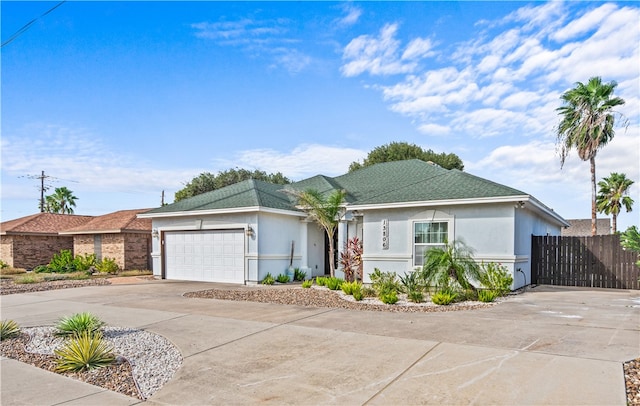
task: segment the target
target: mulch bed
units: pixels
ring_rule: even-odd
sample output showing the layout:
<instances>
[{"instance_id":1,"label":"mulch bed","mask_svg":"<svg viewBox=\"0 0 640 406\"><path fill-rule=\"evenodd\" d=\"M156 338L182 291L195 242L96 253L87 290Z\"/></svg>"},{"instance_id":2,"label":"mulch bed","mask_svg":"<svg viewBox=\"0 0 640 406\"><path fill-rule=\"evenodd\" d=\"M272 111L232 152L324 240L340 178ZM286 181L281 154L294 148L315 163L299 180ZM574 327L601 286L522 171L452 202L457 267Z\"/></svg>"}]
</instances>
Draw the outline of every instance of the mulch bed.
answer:
<instances>
[{"instance_id":1,"label":"mulch bed","mask_svg":"<svg viewBox=\"0 0 640 406\"><path fill-rule=\"evenodd\" d=\"M16 294L21 293L27 293L60 289L90 286L111 285L107 278L95 278L97 279L77 280L64 280L25 284L16 284L10 279L0 279L0 295Z\"/></svg>"}]
</instances>

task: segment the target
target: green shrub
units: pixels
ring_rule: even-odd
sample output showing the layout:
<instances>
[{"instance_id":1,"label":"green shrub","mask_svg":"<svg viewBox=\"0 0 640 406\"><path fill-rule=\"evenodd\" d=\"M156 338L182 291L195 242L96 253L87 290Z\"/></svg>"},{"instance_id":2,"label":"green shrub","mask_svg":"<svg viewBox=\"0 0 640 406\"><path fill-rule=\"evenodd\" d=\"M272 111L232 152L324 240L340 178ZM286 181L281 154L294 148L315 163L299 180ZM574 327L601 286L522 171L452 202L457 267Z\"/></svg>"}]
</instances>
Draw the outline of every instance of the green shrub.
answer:
<instances>
[{"instance_id":1,"label":"green shrub","mask_svg":"<svg viewBox=\"0 0 640 406\"><path fill-rule=\"evenodd\" d=\"M493 302L496 298L500 296L499 292L494 290L481 290L479 291L478 292L478 299L482 302Z\"/></svg>"},{"instance_id":2,"label":"green shrub","mask_svg":"<svg viewBox=\"0 0 640 406\"><path fill-rule=\"evenodd\" d=\"M101 334L92 333L88 331L84 331L78 336L66 341L62 347L54 351L58 357L57 364L57 370L63 372L88 370L107 366L114 362L115 359L112 348L103 340Z\"/></svg>"},{"instance_id":3,"label":"green shrub","mask_svg":"<svg viewBox=\"0 0 640 406\"><path fill-rule=\"evenodd\" d=\"M400 282L405 292L416 291L423 291L424 285L420 277L420 272L415 271L408 274L404 273L405 274L399 277Z\"/></svg>"},{"instance_id":4,"label":"green shrub","mask_svg":"<svg viewBox=\"0 0 640 406\"><path fill-rule=\"evenodd\" d=\"M341 288L343 292L347 295L352 295L354 290L359 289L361 289L361 285L359 282L355 281L351 282L346 282L346 281L342 283Z\"/></svg>"},{"instance_id":5,"label":"green shrub","mask_svg":"<svg viewBox=\"0 0 640 406\"><path fill-rule=\"evenodd\" d=\"M27 274L19 276L13 279L14 283L19 284L28 284L39 283L43 281L44 280L42 276L31 273L32 274Z\"/></svg>"},{"instance_id":6,"label":"green shrub","mask_svg":"<svg viewBox=\"0 0 640 406\"><path fill-rule=\"evenodd\" d=\"M422 290L412 290L408 291L407 296L408 300L415 303L419 303L423 301L424 299L424 294Z\"/></svg>"},{"instance_id":7,"label":"green shrub","mask_svg":"<svg viewBox=\"0 0 640 406\"><path fill-rule=\"evenodd\" d=\"M276 281L280 283L288 283L290 280L289 276L285 274L280 274L276 277Z\"/></svg>"},{"instance_id":8,"label":"green shrub","mask_svg":"<svg viewBox=\"0 0 640 406\"><path fill-rule=\"evenodd\" d=\"M352 294L353 298L357 301L361 301L363 298L364 297L363 288L362 284L357 284L357 286L352 289Z\"/></svg>"},{"instance_id":9,"label":"green shrub","mask_svg":"<svg viewBox=\"0 0 640 406\"><path fill-rule=\"evenodd\" d=\"M379 296L391 292L397 293L401 290L400 285L397 279L397 275L393 272L381 272L378 268L374 268L374 272L369 275L371 279L373 288L374 288Z\"/></svg>"},{"instance_id":10,"label":"green shrub","mask_svg":"<svg viewBox=\"0 0 640 406\"><path fill-rule=\"evenodd\" d=\"M115 260L116 259L105 257L95 265L96 270L101 273L115 274L119 271L119 267Z\"/></svg>"},{"instance_id":11,"label":"green shrub","mask_svg":"<svg viewBox=\"0 0 640 406\"><path fill-rule=\"evenodd\" d=\"M508 269L500 264L490 262L485 265L484 261L481 265L481 270L480 281L483 286L491 290L495 291L501 296L505 295L510 292L510 290L513 279Z\"/></svg>"},{"instance_id":12,"label":"green shrub","mask_svg":"<svg viewBox=\"0 0 640 406\"><path fill-rule=\"evenodd\" d=\"M478 300L478 290L474 289L467 289L457 293L457 300L464 301L474 301Z\"/></svg>"},{"instance_id":13,"label":"green shrub","mask_svg":"<svg viewBox=\"0 0 640 406\"><path fill-rule=\"evenodd\" d=\"M373 287L369 286L363 286L361 290L361 294L362 293L364 297L377 297L377 293L375 289Z\"/></svg>"},{"instance_id":14,"label":"green shrub","mask_svg":"<svg viewBox=\"0 0 640 406\"><path fill-rule=\"evenodd\" d=\"M94 333L99 332L104 323L99 318L88 312L84 312L82 313L78 313L68 317L61 318L56 325L57 330L56 335L61 336L78 336L85 332Z\"/></svg>"},{"instance_id":15,"label":"green shrub","mask_svg":"<svg viewBox=\"0 0 640 406\"><path fill-rule=\"evenodd\" d=\"M302 271L298 268L294 268L294 277L293 275L294 281L301 281L305 280L306 276L306 272Z\"/></svg>"},{"instance_id":16,"label":"green shrub","mask_svg":"<svg viewBox=\"0 0 640 406\"><path fill-rule=\"evenodd\" d=\"M316 284L319 286L326 286L326 282L328 278L324 277L316 277Z\"/></svg>"},{"instance_id":17,"label":"green shrub","mask_svg":"<svg viewBox=\"0 0 640 406\"><path fill-rule=\"evenodd\" d=\"M336 277L328 277L330 278L326 278L326 287L330 289L331 290L339 290L343 284L344 280L341 279Z\"/></svg>"},{"instance_id":18,"label":"green shrub","mask_svg":"<svg viewBox=\"0 0 640 406\"><path fill-rule=\"evenodd\" d=\"M75 266L77 271L86 272L88 271L97 264L96 254L85 254L84 256L80 255L76 255L74 259Z\"/></svg>"},{"instance_id":19,"label":"green shrub","mask_svg":"<svg viewBox=\"0 0 640 406\"><path fill-rule=\"evenodd\" d=\"M56 273L70 273L76 271L76 263L72 254L70 250L61 250L59 254L55 254L48 265L49 272Z\"/></svg>"},{"instance_id":20,"label":"green shrub","mask_svg":"<svg viewBox=\"0 0 640 406\"><path fill-rule=\"evenodd\" d=\"M20 327L15 321L11 320L0 320L0 341L12 338L17 336L20 332Z\"/></svg>"},{"instance_id":21,"label":"green shrub","mask_svg":"<svg viewBox=\"0 0 640 406\"><path fill-rule=\"evenodd\" d=\"M431 299L434 304L441 305L448 305L454 302L456 298L456 294L453 290L449 289L445 289L437 292L432 295Z\"/></svg>"},{"instance_id":22,"label":"green shrub","mask_svg":"<svg viewBox=\"0 0 640 406\"><path fill-rule=\"evenodd\" d=\"M0 270L5 270L3 269L9 268L9 264L0 259Z\"/></svg>"},{"instance_id":23,"label":"green shrub","mask_svg":"<svg viewBox=\"0 0 640 406\"><path fill-rule=\"evenodd\" d=\"M306 280L302 282L302 288L309 288L313 285L313 281L311 280Z\"/></svg>"},{"instance_id":24,"label":"green shrub","mask_svg":"<svg viewBox=\"0 0 640 406\"><path fill-rule=\"evenodd\" d=\"M273 276L269 273L267 273L267 274L261 283L265 285L273 285L275 282L275 280Z\"/></svg>"},{"instance_id":25,"label":"green shrub","mask_svg":"<svg viewBox=\"0 0 640 406\"><path fill-rule=\"evenodd\" d=\"M386 304L394 304L398 301L398 297L396 291L389 291L380 295L379 297L382 302Z\"/></svg>"},{"instance_id":26,"label":"green shrub","mask_svg":"<svg viewBox=\"0 0 640 406\"><path fill-rule=\"evenodd\" d=\"M35 267L34 267L32 271L32 272L37 273L48 273L50 272L48 266L44 265L39 265Z\"/></svg>"}]
</instances>

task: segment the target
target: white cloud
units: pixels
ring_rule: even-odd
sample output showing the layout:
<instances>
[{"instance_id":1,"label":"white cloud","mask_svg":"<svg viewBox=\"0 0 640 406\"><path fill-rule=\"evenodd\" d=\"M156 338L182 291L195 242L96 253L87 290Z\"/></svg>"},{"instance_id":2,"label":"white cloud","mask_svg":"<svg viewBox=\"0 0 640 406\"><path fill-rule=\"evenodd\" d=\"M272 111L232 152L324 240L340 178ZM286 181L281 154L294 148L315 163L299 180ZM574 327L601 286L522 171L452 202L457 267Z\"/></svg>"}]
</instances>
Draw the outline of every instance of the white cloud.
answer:
<instances>
[{"instance_id":1,"label":"white cloud","mask_svg":"<svg viewBox=\"0 0 640 406\"><path fill-rule=\"evenodd\" d=\"M93 134L85 129L76 129L53 125L32 125L15 134L3 134L2 151L3 199L7 196L6 190L16 188L10 195L16 197L15 191L22 190L19 185L23 184L18 177L28 175L39 175L43 169L48 175L61 180L55 184L69 182L69 188L79 193L86 192L155 192L166 188L179 187L185 179L190 179L195 171L187 170L174 171L170 170L154 169L150 163L141 162L139 157L132 156L123 151L112 150Z\"/></svg>"},{"instance_id":2,"label":"white cloud","mask_svg":"<svg viewBox=\"0 0 640 406\"><path fill-rule=\"evenodd\" d=\"M433 44L431 40L422 38L416 38L409 43L402 55L401 59L405 60L410 59L422 58L436 55L433 51Z\"/></svg>"},{"instance_id":3,"label":"white cloud","mask_svg":"<svg viewBox=\"0 0 640 406\"><path fill-rule=\"evenodd\" d=\"M402 46L396 38L398 24L386 24L377 37L365 35L356 38L344 49L345 61L342 72L349 77L367 72L373 74L393 71L406 74L398 80L371 86L380 90L390 110L416 119L414 123L418 131L442 127L459 137L503 137L507 138L530 137L553 139L561 93L570 88L578 81L585 82L592 76L602 76L605 81L616 79L620 84L616 94L628 101L620 110L634 123L638 122L640 75L640 49L637 45L640 41L640 9L607 4L594 7L567 3L552 2L521 7L502 19L475 25L480 31L467 41L457 44L453 52L438 48L437 39L424 40L424 35L410 39L405 55L419 55L419 49L439 55L438 64L427 68L417 65L402 65L403 59L399 57Z\"/></svg>"},{"instance_id":4,"label":"white cloud","mask_svg":"<svg viewBox=\"0 0 640 406\"><path fill-rule=\"evenodd\" d=\"M290 45L302 42L298 39L288 36L290 21L286 19L257 20L249 18L244 18L239 20L229 21L223 20L216 22L203 22L191 24L197 37L214 41L221 46L237 46L253 56L265 56L271 60L269 68L283 68L294 75L307 67L312 63L312 57Z\"/></svg>"},{"instance_id":5,"label":"white cloud","mask_svg":"<svg viewBox=\"0 0 640 406\"><path fill-rule=\"evenodd\" d=\"M418 130L423 134L436 136L449 135L451 132L451 128L447 126L437 124L433 124L427 123L428 124L423 124L419 126Z\"/></svg>"},{"instance_id":6,"label":"white cloud","mask_svg":"<svg viewBox=\"0 0 640 406\"><path fill-rule=\"evenodd\" d=\"M349 26L353 25L357 23L362 14L362 9L359 7L353 5L353 4L346 3L341 5L341 8L345 15L335 21L335 24L342 26Z\"/></svg>"},{"instance_id":7,"label":"white cloud","mask_svg":"<svg viewBox=\"0 0 640 406\"><path fill-rule=\"evenodd\" d=\"M601 22L617 8L614 4L604 4L596 9L588 12L579 18L568 23L568 24L552 34L551 34L550 38L560 42L564 42L568 40L573 39L578 36L589 32L599 26Z\"/></svg>"},{"instance_id":8,"label":"white cloud","mask_svg":"<svg viewBox=\"0 0 640 406\"><path fill-rule=\"evenodd\" d=\"M278 151L271 149L258 149L241 151L231 159L218 159L213 163L221 170L231 167L239 167L263 170L269 173L280 172L293 180L299 180L319 174L334 176L346 173L351 162L364 159L367 155L366 151L356 149L314 144L305 144L297 147L291 151Z\"/></svg>"}]
</instances>

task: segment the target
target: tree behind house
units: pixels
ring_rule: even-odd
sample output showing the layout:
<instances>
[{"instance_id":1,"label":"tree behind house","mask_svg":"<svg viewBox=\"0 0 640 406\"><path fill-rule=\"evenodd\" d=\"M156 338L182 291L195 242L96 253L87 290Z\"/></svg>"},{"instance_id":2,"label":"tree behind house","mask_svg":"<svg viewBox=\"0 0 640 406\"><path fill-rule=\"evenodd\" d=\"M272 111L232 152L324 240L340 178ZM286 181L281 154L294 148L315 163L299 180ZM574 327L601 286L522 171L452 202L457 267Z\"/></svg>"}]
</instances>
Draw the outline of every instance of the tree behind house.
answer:
<instances>
[{"instance_id":1,"label":"tree behind house","mask_svg":"<svg viewBox=\"0 0 640 406\"><path fill-rule=\"evenodd\" d=\"M70 214L74 214L74 209L72 208L76 206L76 201L78 198L74 196L72 191L65 187L61 187L55 189L53 194L49 195L45 197L45 212L51 213Z\"/></svg>"},{"instance_id":2,"label":"tree behind house","mask_svg":"<svg viewBox=\"0 0 640 406\"><path fill-rule=\"evenodd\" d=\"M557 140L560 150L562 168L571 149L576 149L581 160L590 162L590 166L592 189L591 209L592 219L592 235L597 235L596 214L596 168L595 159L597 152L609 142L615 135L614 127L615 121L613 108L626 103L622 98L612 96L617 85L615 81L603 84L600 77L592 77L587 84L577 82L575 87L565 92L561 97L563 105L557 109L561 120L557 130Z\"/></svg>"},{"instance_id":3,"label":"tree behind house","mask_svg":"<svg viewBox=\"0 0 640 406\"><path fill-rule=\"evenodd\" d=\"M611 173L610 176L605 178L598 183L599 189L596 201L598 211L612 216L612 232L614 235L617 231L617 217L623 206L628 213L632 210L632 206L634 202L632 198L628 196L629 187L635 182L627 178L625 174Z\"/></svg>"}]
</instances>

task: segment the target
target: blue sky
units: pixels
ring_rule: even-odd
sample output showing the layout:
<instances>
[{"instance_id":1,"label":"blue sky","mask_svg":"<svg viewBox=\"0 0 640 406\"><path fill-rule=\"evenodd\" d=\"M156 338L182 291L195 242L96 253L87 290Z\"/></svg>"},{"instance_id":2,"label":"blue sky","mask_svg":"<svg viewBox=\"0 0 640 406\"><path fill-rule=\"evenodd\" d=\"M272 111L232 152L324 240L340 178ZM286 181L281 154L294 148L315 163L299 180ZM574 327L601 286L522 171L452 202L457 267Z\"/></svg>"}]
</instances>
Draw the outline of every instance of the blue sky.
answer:
<instances>
[{"instance_id":1,"label":"blue sky","mask_svg":"<svg viewBox=\"0 0 640 406\"><path fill-rule=\"evenodd\" d=\"M639 223L640 203L640 8L633 2L220 2L68 2L36 21L29 29L1 49L2 114L1 216L4 221L38 212L39 181L25 177L45 171L52 187L68 186L78 198L76 214L98 215L122 209L159 207L163 189L170 203L176 190L203 171L215 172L235 167L283 173L294 181L320 173L331 176L345 174L351 161L363 159L372 148L395 141L407 141L438 152L457 153L463 160L467 172L528 192L568 219L590 217L589 165L572 153L561 170L554 137L560 95L577 81L586 82L592 75L619 82L616 94L627 101L619 110L630 121L627 128L618 128L615 139L597 155L597 180L618 171L637 181L630 193L636 201L632 212L619 215L619 228ZM54 6L55 2L8 2L1 2L3 43L25 24Z\"/></svg>"}]
</instances>

